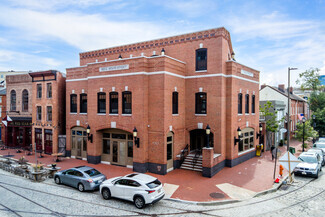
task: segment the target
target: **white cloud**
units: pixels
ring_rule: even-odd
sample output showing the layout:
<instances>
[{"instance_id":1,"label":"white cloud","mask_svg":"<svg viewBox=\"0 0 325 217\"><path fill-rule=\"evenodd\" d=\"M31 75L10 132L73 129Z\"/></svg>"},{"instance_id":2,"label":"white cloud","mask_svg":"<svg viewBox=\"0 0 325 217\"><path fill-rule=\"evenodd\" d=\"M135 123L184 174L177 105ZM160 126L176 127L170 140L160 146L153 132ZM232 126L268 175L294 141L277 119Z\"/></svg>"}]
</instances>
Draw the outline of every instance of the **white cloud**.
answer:
<instances>
[{"instance_id":1,"label":"white cloud","mask_svg":"<svg viewBox=\"0 0 325 217\"><path fill-rule=\"evenodd\" d=\"M6 10L2 9L1 11L6 11L6 13L0 14L0 24L15 28L24 32L24 37L28 37L29 40L44 40L48 39L47 37L64 40L67 43L83 50L87 50L98 49L106 47L147 40L159 37L166 34L171 34L171 31L166 31L168 27L148 22L118 22L106 20L103 16L94 14L95 15L87 15L79 13L53 13L37 12L25 9L14 9L6 8Z\"/></svg>"},{"instance_id":2,"label":"white cloud","mask_svg":"<svg viewBox=\"0 0 325 217\"><path fill-rule=\"evenodd\" d=\"M11 70L22 71L31 70L35 71L42 70L54 69L58 69L62 63L59 61L55 59L47 57L42 57L19 52L15 52L7 50L0 50L0 70L3 71Z\"/></svg>"}]
</instances>

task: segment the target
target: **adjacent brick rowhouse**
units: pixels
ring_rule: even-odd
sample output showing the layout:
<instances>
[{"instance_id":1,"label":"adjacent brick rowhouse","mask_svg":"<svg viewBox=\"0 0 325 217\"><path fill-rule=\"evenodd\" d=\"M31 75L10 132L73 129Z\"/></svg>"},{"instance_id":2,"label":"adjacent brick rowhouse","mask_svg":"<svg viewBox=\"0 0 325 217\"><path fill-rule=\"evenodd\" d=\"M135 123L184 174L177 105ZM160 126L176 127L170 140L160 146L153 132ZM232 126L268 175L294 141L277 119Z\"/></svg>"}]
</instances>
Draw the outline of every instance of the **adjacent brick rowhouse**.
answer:
<instances>
[{"instance_id":1,"label":"adjacent brick rowhouse","mask_svg":"<svg viewBox=\"0 0 325 217\"><path fill-rule=\"evenodd\" d=\"M7 112L6 101L6 88L5 88L1 90L0 91L0 108L1 124L0 122L1 128L1 141L4 142L5 140L5 128L6 128L4 124L2 123L2 119L6 117L7 113L6 110Z\"/></svg>"},{"instance_id":2,"label":"adjacent brick rowhouse","mask_svg":"<svg viewBox=\"0 0 325 217\"><path fill-rule=\"evenodd\" d=\"M19 147L29 149L31 144L31 135L32 113L32 101L31 99L33 94L32 89L32 84L30 76L26 73L19 73L21 74L6 75L7 100L7 110L8 120L4 120L3 122L6 126L5 133L5 142L6 146L13 147Z\"/></svg>"},{"instance_id":3,"label":"adjacent brick rowhouse","mask_svg":"<svg viewBox=\"0 0 325 217\"><path fill-rule=\"evenodd\" d=\"M65 75L58 71L54 70L46 70L48 71L31 72L29 74L32 79L32 89L33 93L32 100L32 138L33 150L35 149L34 145L36 145L36 150L44 152L47 154L58 153L58 136L64 134L65 134L65 92L66 86L65 79L66 81ZM41 112L40 116L38 116L38 107L41 108ZM41 88L38 90L37 88Z\"/></svg>"},{"instance_id":4,"label":"adjacent brick rowhouse","mask_svg":"<svg viewBox=\"0 0 325 217\"><path fill-rule=\"evenodd\" d=\"M188 143L191 149L204 147L206 139L202 134L208 124L211 128L212 149L203 149L203 176L211 177L225 166L234 166L254 156L255 152L255 146L258 142L255 138L255 134L258 130L259 118L259 72L253 69L238 63L232 58L233 50L229 32L224 28L208 30L150 41L81 53L80 54L80 66L67 69L66 99L67 143L67 150L73 153L78 153L77 145L81 143L83 133L89 125L93 141L89 140L81 147L86 147L87 160L91 163L98 163L102 161L108 163L132 166L134 171L143 172L149 171L155 173L164 174L173 169L179 167L179 155ZM239 153L239 143L234 143L238 127L243 130L248 128L252 129L253 139L247 149ZM196 70L196 56L197 50L207 48L207 65L206 70ZM125 90L132 93L132 114L122 114L122 94ZM206 93L206 114L196 114L196 93ZM118 114L110 114L110 92L118 92ZM106 113L98 113L98 93L106 93ZM80 94L87 94L88 113L80 113ZM172 115L172 98L173 92L178 92L178 112ZM129 146L128 138L132 140L132 133L135 126L139 140L139 146ZM77 95L77 111L71 112L71 94ZM241 92L243 97L242 106L243 113L238 115L238 96ZM245 114L245 94L249 95L249 112ZM255 95L255 113L252 113L252 95ZM109 137L109 142L105 141L105 137ZM172 146L168 145L171 140Z\"/></svg>"}]
</instances>

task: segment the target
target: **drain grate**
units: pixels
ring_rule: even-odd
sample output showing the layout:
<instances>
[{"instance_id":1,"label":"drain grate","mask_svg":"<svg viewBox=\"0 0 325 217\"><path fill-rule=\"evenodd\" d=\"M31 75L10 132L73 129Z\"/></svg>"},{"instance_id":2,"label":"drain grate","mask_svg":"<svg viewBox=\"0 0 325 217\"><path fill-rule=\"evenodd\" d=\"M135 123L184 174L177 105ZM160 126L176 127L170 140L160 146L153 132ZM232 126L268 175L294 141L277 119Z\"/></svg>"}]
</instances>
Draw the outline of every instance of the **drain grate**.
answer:
<instances>
[{"instance_id":1,"label":"drain grate","mask_svg":"<svg viewBox=\"0 0 325 217\"><path fill-rule=\"evenodd\" d=\"M214 193L210 193L210 197L218 199L223 198L226 196L222 193L212 192Z\"/></svg>"},{"instance_id":2,"label":"drain grate","mask_svg":"<svg viewBox=\"0 0 325 217\"><path fill-rule=\"evenodd\" d=\"M283 185L279 188L282 190L287 190L289 187L289 185Z\"/></svg>"}]
</instances>

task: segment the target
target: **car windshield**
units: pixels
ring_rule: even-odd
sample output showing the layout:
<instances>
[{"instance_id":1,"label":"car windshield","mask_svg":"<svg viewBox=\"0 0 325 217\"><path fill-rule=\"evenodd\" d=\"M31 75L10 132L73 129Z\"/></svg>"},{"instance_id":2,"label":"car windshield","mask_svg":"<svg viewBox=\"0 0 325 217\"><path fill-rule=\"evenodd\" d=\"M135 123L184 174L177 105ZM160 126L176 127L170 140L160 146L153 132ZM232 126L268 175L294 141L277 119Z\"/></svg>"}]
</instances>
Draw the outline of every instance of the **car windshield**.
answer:
<instances>
[{"instance_id":1,"label":"car windshield","mask_svg":"<svg viewBox=\"0 0 325 217\"><path fill-rule=\"evenodd\" d=\"M319 148L325 148L325 143L316 143L316 147Z\"/></svg>"},{"instance_id":2,"label":"car windshield","mask_svg":"<svg viewBox=\"0 0 325 217\"><path fill-rule=\"evenodd\" d=\"M155 188L161 185L161 183L157 178L155 181L145 184L151 189Z\"/></svg>"},{"instance_id":3,"label":"car windshield","mask_svg":"<svg viewBox=\"0 0 325 217\"><path fill-rule=\"evenodd\" d=\"M298 159L304 162L309 163L317 163L317 158L310 156L299 156Z\"/></svg>"},{"instance_id":4,"label":"car windshield","mask_svg":"<svg viewBox=\"0 0 325 217\"><path fill-rule=\"evenodd\" d=\"M102 174L97 170L95 169L91 169L84 172L87 174L91 177Z\"/></svg>"}]
</instances>

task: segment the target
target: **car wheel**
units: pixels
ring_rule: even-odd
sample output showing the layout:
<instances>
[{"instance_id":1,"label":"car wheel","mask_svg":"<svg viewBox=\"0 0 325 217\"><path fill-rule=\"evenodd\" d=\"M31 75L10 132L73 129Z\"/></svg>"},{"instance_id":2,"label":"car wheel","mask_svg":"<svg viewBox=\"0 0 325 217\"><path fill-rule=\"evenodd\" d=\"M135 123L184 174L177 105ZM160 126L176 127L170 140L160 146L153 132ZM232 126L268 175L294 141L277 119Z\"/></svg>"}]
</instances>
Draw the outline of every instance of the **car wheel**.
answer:
<instances>
[{"instance_id":1,"label":"car wheel","mask_svg":"<svg viewBox=\"0 0 325 217\"><path fill-rule=\"evenodd\" d=\"M314 177L317 179L319 175L319 170Z\"/></svg>"},{"instance_id":2,"label":"car wheel","mask_svg":"<svg viewBox=\"0 0 325 217\"><path fill-rule=\"evenodd\" d=\"M322 167L320 167L320 171L322 171Z\"/></svg>"},{"instance_id":3,"label":"car wheel","mask_svg":"<svg viewBox=\"0 0 325 217\"><path fill-rule=\"evenodd\" d=\"M84 192L84 185L81 183L78 184L78 189L80 192Z\"/></svg>"},{"instance_id":4,"label":"car wheel","mask_svg":"<svg viewBox=\"0 0 325 217\"><path fill-rule=\"evenodd\" d=\"M145 207L145 202L143 198L139 196L138 196L134 198L134 205L137 207L135 208L141 209Z\"/></svg>"},{"instance_id":5,"label":"car wheel","mask_svg":"<svg viewBox=\"0 0 325 217\"><path fill-rule=\"evenodd\" d=\"M61 181L59 177L57 175L55 178L55 183L57 184L61 184Z\"/></svg>"},{"instance_id":6,"label":"car wheel","mask_svg":"<svg viewBox=\"0 0 325 217\"><path fill-rule=\"evenodd\" d=\"M103 199L107 200L111 198L111 193L109 189L108 188L104 188L102 191L102 195Z\"/></svg>"}]
</instances>

